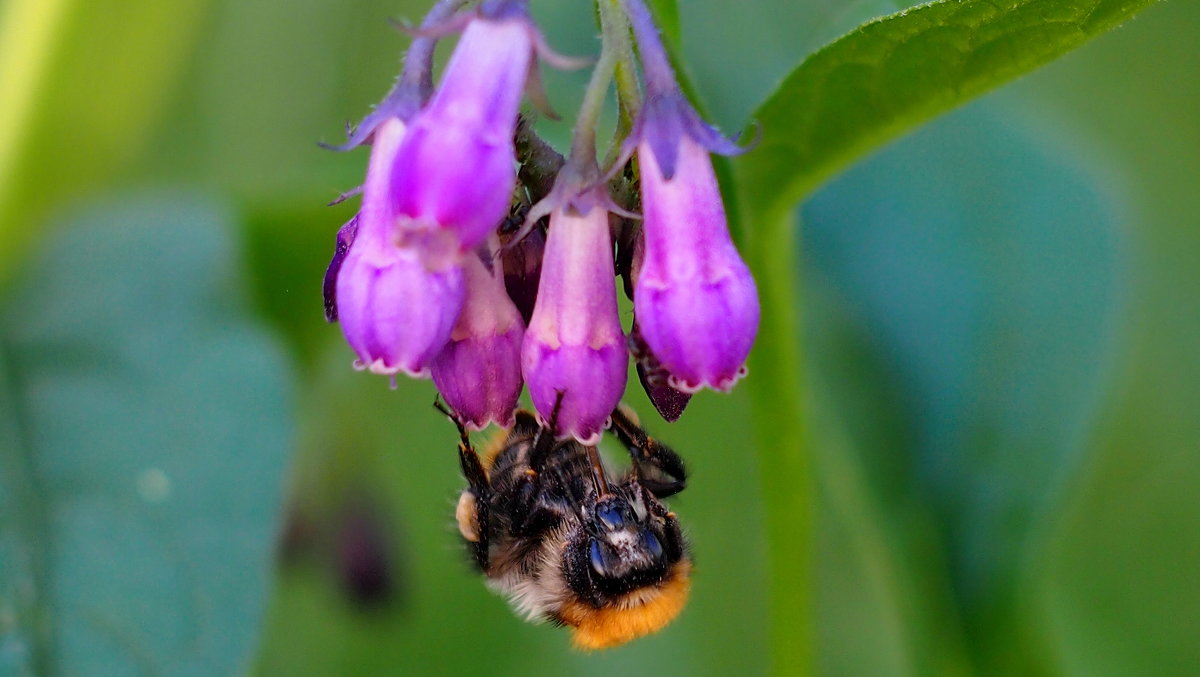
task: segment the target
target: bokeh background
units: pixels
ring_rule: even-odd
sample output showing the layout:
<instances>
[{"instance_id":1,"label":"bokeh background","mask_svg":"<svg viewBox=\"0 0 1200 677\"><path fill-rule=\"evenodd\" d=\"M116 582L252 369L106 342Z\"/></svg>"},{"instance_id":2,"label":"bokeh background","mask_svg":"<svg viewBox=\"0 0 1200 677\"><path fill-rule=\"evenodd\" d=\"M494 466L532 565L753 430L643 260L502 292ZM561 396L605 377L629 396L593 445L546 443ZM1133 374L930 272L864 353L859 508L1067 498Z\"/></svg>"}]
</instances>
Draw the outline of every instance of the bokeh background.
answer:
<instances>
[{"instance_id":1,"label":"bokeh background","mask_svg":"<svg viewBox=\"0 0 1200 677\"><path fill-rule=\"evenodd\" d=\"M451 518L459 487L452 427L431 409L431 385L356 374L338 329L322 322L320 283L336 231L356 207L323 205L361 180L367 154L320 151L387 90L406 42L387 19L420 16L427 3L414 0L7 0L0 9L0 414L0 671L71 674L288 675L490 674L763 674L768 670L764 530L746 393L699 395L679 424L647 423L687 457L694 478L672 504L687 525L698 563L692 604L664 633L597 656L570 651L564 631L520 623L469 569ZM812 585L822 675L1196 675L1200 668L1200 4L1172 0L1056 63L894 143L831 182L797 212L804 335L818 494L817 575ZM705 106L725 130L738 130L776 82L808 52L865 20L904 6L880 0L682 0L684 56ZM588 3L533 2L553 46L573 55L598 50ZM570 120L586 74L549 74L551 100ZM542 120L541 130L563 148L567 126ZM795 434L781 414L778 436ZM630 403L651 411L631 388Z\"/></svg>"}]
</instances>

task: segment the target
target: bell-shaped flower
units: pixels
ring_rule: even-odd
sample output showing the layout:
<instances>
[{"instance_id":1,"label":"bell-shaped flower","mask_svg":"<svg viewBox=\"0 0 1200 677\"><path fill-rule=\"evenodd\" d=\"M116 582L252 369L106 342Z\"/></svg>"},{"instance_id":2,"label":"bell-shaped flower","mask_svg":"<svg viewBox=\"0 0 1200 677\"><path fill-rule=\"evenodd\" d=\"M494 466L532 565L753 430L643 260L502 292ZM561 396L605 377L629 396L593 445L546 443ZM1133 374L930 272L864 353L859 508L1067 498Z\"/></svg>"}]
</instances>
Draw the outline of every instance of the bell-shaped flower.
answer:
<instances>
[{"instance_id":1,"label":"bell-shaped flower","mask_svg":"<svg viewBox=\"0 0 1200 677\"><path fill-rule=\"evenodd\" d=\"M386 194L390 176L390 162L405 137L405 124L397 118L391 118L375 129L367 178L363 188L363 200L349 247L339 264L337 254L331 268L337 278L332 305L348 342L359 357L355 366L383 374L405 373L420 377L427 376L430 363L446 343L463 303L463 274L456 260L431 268L423 252L418 247L400 246L397 242L399 220Z\"/></svg>"},{"instance_id":2,"label":"bell-shaped flower","mask_svg":"<svg viewBox=\"0 0 1200 677\"><path fill-rule=\"evenodd\" d=\"M677 135L673 173L664 172L652 140L643 140L638 149L641 179L645 255L634 285L634 307L642 339L669 375L669 384L680 391L693 392L704 387L727 391L744 372L744 364L756 336L759 319L759 304L754 280L731 240L708 149L686 133Z\"/></svg>"},{"instance_id":3,"label":"bell-shaped flower","mask_svg":"<svg viewBox=\"0 0 1200 677\"><path fill-rule=\"evenodd\" d=\"M561 393L556 431L587 444L595 444L625 389L627 367L626 344L618 316L612 247L605 196L596 195L585 212L576 208L578 202L559 205L551 214L536 305L523 343L522 366L532 401L543 420L550 420Z\"/></svg>"},{"instance_id":4,"label":"bell-shaped flower","mask_svg":"<svg viewBox=\"0 0 1200 677\"><path fill-rule=\"evenodd\" d=\"M625 158L636 148L641 175L644 256L634 284L634 308L642 340L659 365L669 373L668 385L688 393L707 387L727 391L745 371L744 364L756 337L760 309L754 281L731 240L721 197L709 153L734 154L744 151L703 121L683 96L651 15L643 0L623 0L636 36L646 84L646 98L623 151Z\"/></svg>"},{"instance_id":5,"label":"bell-shaped flower","mask_svg":"<svg viewBox=\"0 0 1200 677\"><path fill-rule=\"evenodd\" d=\"M536 54L551 55L521 1L488 1L469 19L431 100L412 120L408 136L396 159L392 195L399 214L407 218L403 235L406 242L420 242L430 256L450 257L469 252L481 245L508 211L516 180L514 135L520 103L530 75L536 72Z\"/></svg>"},{"instance_id":6,"label":"bell-shaped flower","mask_svg":"<svg viewBox=\"0 0 1200 677\"><path fill-rule=\"evenodd\" d=\"M432 363L431 374L435 385L460 422L470 429L480 430L493 421L503 427L512 427L514 411L523 385L521 371L521 351L524 327L520 313L506 293L503 270L498 259L492 257L486 262L477 254L466 256L463 264L466 292L464 304L447 344Z\"/></svg>"}]
</instances>

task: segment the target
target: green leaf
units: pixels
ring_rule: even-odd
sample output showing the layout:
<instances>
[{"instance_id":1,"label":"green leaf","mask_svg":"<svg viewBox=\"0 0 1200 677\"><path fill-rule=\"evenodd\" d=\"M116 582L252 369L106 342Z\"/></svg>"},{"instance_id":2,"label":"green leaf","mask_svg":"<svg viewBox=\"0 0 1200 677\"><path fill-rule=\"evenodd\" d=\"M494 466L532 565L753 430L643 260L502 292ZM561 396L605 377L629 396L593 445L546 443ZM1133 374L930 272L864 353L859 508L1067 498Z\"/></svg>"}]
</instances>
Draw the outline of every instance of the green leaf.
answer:
<instances>
[{"instance_id":1,"label":"green leaf","mask_svg":"<svg viewBox=\"0 0 1200 677\"><path fill-rule=\"evenodd\" d=\"M947 652L935 642L946 615L963 618L973 658L989 674L1037 674L1041 661L1037 622L1025 615L1022 581L1044 552L1046 529L1079 471L1112 363L1117 300L1122 295L1115 213L1095 179L1078 169L1067 152L1046 150L1046 141L977 106L940 121L847 173L818 194L805 208L808 289L832 298L809 304L813 370L823 374L819 397L834 409L855 445L854 461L865 467L878 512L897 548L932 571L948 571L955 607L951 612L928 604L935 594L898 595L914 611L905 627L912 645L930 650L914 674L928 674ZM941 590L945 584L918 570L897 590Z\"/></svg>"},{"instance_id":2,"label":"green leaf","mask_svg":"<svg viewBox=\"0 0 1200 677\"><path fill-rule=\"evenodd\" d=\"M168 193L101 205L70 219L33 259L5 304L5 315L21 321L7 324L2 333L6 425L2 488L25 487L6 508L0 543L7 552L20 552L22 566L0 568L1 648L5 656L19 653L43 675L233 675L246 668L266 601L290 428L288 367L278 343L248 318L228 212L201 198Z\"/></svg>"},{"instance_id":3,"label":"green leaf","mask_svg":"<svg viewBox=\"0 0 1200 677\"><path fill-rule=\"evenodd\" d=\"M1155 0L1019 0L1002 7L989 0L942 0L867 23L806 59L759 109L756 116L764 131L759 147L735 161L737 186L730 196L731 225L759 282L763 313L757 346L750 359L752 393L771 543L773 648L777 672L799 674L809 669L811 623L807 617L808 598L801 581L810 581L806 550L810 509L803 488L787 484L808 480L807 431L797 335L799 303L795 287L793 205L853 159L931 117L1052 60L1151 4ZM781 415L796 430L786 443L772 445L772 430Z\"/></svg>"},{"instance_id":4,"label":"green leaf","mask_svg":"<svg viewBox=\"0 0 1200 677\"><path fill-rule=\"evenodd\" d=\"M1132 16L1155 0L1017 0L1001 4L990 0L940 0L865 24L812 55L793 71L754 116L764 131L759 146L736 162L744 216L750 219L790 207L858 157L936 115L1053 60Z\"/></svg>"}]
</instances>

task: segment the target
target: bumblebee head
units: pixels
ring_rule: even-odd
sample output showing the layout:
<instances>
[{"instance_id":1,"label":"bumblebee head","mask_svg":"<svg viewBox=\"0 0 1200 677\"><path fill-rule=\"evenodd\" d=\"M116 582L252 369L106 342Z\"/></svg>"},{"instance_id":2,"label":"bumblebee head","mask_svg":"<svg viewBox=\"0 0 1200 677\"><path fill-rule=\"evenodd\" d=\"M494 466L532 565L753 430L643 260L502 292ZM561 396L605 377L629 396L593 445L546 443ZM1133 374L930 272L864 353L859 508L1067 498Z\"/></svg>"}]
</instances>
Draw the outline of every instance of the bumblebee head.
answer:
<instances>
[{"instance_id":1,"label":"bumblebee head","mask_svg":"<svg viewBox=\"0 0 1200 677\"><path fill-rule=\"evenodd\" d=\"M658 501L634 481L620 486L585 508L583 526L569 540L564 553L563 568L572 596L559 612L557 620L574 628L573 641L579 648L596 649L616 646L665 627L682 609L689 594L691 565L677 520Z\"/></svg>"}]
</instances>

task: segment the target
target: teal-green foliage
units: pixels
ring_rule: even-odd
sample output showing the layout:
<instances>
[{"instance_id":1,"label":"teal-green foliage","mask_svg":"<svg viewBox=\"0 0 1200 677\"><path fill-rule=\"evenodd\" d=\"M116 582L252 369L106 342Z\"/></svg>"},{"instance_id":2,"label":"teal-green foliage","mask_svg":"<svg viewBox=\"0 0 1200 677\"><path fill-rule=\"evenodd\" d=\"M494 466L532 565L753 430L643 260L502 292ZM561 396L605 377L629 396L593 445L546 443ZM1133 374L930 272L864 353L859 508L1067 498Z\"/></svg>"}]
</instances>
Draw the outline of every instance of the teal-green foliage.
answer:
<instances>
[{"instance_id":1,"label":"teal-green foliage","mask_svg":"<svg viewBox=\"0 0 1200 677\"><path fill-rule=\"evenodd\" d=\"M290 372L282 346L249 314L230 210L184 192L121 194L69 217L42 244L4 303L3 359L4 451L2 542L5 625L0 628L0 664L7 673L44 675L235 674L253 654L268 595L292 425Z\"/></svg>"}]
</instances>

